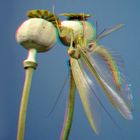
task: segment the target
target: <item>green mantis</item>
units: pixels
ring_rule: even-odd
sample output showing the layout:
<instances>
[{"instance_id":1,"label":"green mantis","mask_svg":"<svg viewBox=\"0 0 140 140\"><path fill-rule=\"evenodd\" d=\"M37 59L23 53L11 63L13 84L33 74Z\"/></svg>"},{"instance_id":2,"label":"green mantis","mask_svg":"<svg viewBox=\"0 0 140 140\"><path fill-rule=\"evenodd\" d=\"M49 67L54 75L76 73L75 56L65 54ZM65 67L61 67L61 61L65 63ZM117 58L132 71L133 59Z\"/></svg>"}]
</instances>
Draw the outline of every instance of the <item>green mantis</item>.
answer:
<instances>
[{"instance_id":1,"label":"green mantis","mask_svg":"<svg viewBox=\"0 0 140 140\"><path fill-rule=\"evenodd\" d=\"M112 105L125 119L130 120L133 118L132 113L133 108L131 96L132 96L125 78L122 73L121 68L116 58L117 54L111 51L99 44L99 40L113 32L123 27L123 24L119 24L103 30L100 34L96 35L96 28L87 21L87 20L90 15L82 13L78 14L74 13L65 13L60 16L67 16L69 20L60 21L58 17L54 14L47 11L41 10L29 11L28 16L33 17L43 18L53 23L55 27L56 27L58 31L59 37L63 44L67 46L67 51L69 55L70 61L70 88L66 112L65 117L65 121L63 127L63 129L60 140L68 140L69 134L71 128L74 108L75 90L77 88L82 103L87 117L93 131L98 135L100 131L100 113L99 108L103 108L105 112L109 115L112 120L110 113L107 111L99 97L96 88L99 87L105 94L108 100Z\"/></svg>"}]
</instances>

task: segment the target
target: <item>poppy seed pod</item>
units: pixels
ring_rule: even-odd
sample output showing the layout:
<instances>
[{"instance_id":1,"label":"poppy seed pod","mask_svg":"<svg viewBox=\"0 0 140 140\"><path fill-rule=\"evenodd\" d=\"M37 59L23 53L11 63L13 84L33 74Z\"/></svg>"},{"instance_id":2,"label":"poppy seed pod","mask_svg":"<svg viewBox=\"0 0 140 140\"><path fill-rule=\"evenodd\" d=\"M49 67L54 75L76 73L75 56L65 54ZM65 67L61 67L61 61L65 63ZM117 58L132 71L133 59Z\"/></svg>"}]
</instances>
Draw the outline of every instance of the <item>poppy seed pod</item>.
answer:
<instances>
[{"instance_id":1,"label":"poppy seed pod","mask_svg":"<svg viewBox=\"0 0 140 140\"><path fill-rule=\"evenodd\" d=\"M25 48L29 50L30 49L36 49L38 53L39 52L43 52L47 51L53 47L56 41L56 30L53 24L50 22L46 20L38 18L31 18L33 19L29 19L22 23L18 29L17 28L16 37L17 42L23 46Z\"/></svg>"},{"instance_id":2,"label":"poppy seed pod","mask_svg":"<svg viewBox=\"0 0 140 140\"><path fill-rule=\"evenodd\" d=\"M61 24L61 28L65 27L69 29L73 29L72 30L74 34L74 41L78 35L83 36L84 36L84 37L87 41L88 42L89 42L94 39L96 35L96 31L95 29L89 22L85 21L71 21L67 20L69 21L62 21ZM70 44L71 38L71 34L67 33L68 34L64 37L60 37L60 38L64 44L69 46Z\"/></svg>"}]
</instances>

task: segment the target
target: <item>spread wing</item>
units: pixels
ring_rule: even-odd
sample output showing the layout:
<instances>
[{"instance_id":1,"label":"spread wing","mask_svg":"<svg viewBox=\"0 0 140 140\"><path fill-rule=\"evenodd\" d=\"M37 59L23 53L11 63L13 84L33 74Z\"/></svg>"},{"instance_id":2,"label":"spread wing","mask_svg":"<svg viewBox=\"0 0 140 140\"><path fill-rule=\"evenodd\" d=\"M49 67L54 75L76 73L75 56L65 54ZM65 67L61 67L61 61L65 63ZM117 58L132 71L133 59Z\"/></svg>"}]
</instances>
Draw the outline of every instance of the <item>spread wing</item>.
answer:
<instances>
[{"instance_id":1,"label":"spread wing","mask_svg":"<svg viewBox=\"0 0 140 140\"><path fill-rule=\"evenodd\" d=\"M97 50L95 49L94 51L90 52L86 52L82 50L81 51L81 59L87 66L95 78L98 82L101 88L102 88L106 95L109 100L114 107L121 113L123 117L129 120L133 118L132 115L132 111L133 105L132 107L131 99L127 97L129 95L127 90L122 90L122 82L120 82L120 78L123 81L122 77L119 74L119 72L116 67L116 71L114 75L114 69L117 65L117 64L114 58L114 65L109 59L105 58L108 56L104 56L105 54L97 49ZM116 78L116 84L115 82L114 78ZM112 58L114 57L110 54L112 57ZM107 49L106 51L108 52ZM109 62L106 62L107 61ZM113 65L110 65L111 64Z\"/></svg>"}]
</instances>

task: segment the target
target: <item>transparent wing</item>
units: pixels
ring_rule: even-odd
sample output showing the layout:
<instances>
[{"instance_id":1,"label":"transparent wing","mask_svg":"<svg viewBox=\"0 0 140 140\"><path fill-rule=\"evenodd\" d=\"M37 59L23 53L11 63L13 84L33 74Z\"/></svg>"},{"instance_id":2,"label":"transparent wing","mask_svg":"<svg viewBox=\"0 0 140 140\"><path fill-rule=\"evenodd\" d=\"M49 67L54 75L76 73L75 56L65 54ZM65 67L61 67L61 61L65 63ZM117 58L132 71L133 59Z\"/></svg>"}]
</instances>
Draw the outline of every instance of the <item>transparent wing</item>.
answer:
<instances>
[{"instance_id":1,"label":"transparent wing","mask_svg":"<svg viewBox=\"0 0 140 140\"><path fill-rule=\"evenodd\" d=\"M95 93L93 94L94 91L93 90L90 86L92 86L92 82L88 77L81 67L80 65L81 65L78 61L78 60L71 58L70 59L71 67L73 76L78 90L79 92L80 97L85 111L86 113L86 115L89 121L92 128L96 134L98 134L100 130L100 111L99 100L98 102L96 95L95 97Z\"/></svg>"},{"instance_id":2,"label":"transparent wing","mask_svg":"<svg viewBox=\"0 0 140 140\"><path fill-rule=\"evenodd\" d=\"M123 27L125 25L123 24L118 24L116 25L115 25L111 27L105 28L98 36L97 34L96 40L99 40L104 37L117 30Z\"/></svg>"},{"instance_id":3,"label":"transparent wing","mask_svg":"<svg viewBox=\"0 0 140 140\"><path fill-rule=\"evenodd\" d=\"M91 101L97 100L98 104L98 108L99 108L101 107L110 119L115 126L119 128L119 125L117 123L114 119L112 115L104 105L105 102L104 102L102 97L100 96L101 90L100 86L99 86L97 81L88 68L84 62L79 59L79 61L78 59L79 65L82 70L84 74L90 89L92 91L92 95L91 93L93 99L95 100L91 99L93 100ZM97 107L97 104L96 105Z\"/></svg>"},{"instance_id":4,"label":"transparent wing","mask_svg":"<svg viewBox=\"0 0 140 140\"><path fill-rule=\"evenodd\" d=\"M119 88L116 88L116 84L114 82L113 76L111 72L112 70L109 64L113 62L109 61L111 62L105 62L110 60L104 59L103 58L98 52L99 51L94 50L93 52L85 52L81 50L81 57L83 62L87 65L89 69L92 73L105 93L109 100L116 109L121 113L124 118L128 119L132 119L132 107L131 100L124 94L122 90L119 90ZM116 74L119 74L119 72L116 72ZM118 79L121 77L117 75L119 77L117 77ZM119 80L117 81L119 82Z\"/></svg>"},{"instance_id":5,"label":"transparent wing","mask_svg":"<svg viewBox=\"0 0 140 140\"><path fill-rule=\"evenodd\" d=\"M102 46L97 46L97 48L92 52L88 53L90 60L95 67L100 76L103 77L103 78L105 81L107 83L112 87L121 95L123 93L125 97L127 102L130 104L132 109L132 102L131 104L132 97L131 99L132 95L127 82L125 74L124 66L123 61L120 55L117 53L106 48Z\"/></svg>"}]
</instances>

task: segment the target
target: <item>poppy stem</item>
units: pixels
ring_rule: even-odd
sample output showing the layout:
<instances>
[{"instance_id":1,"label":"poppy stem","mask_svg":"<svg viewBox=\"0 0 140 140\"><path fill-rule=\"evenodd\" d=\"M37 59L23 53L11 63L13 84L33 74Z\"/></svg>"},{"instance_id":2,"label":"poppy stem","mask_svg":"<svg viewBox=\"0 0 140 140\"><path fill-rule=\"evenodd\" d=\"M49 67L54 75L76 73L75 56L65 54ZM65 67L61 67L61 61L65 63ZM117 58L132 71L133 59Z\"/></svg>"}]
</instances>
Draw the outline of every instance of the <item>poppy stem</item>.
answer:
<instances>
[{"instance_id":1,"label":"poppy stem","mask_svg":"<svg viewBox=\"0 0 140 140\"><path fill-rule=\"evenodd\" d=\"M67 105L66 107L65 118L62 131L61 135L60 140L68 140L68 139L70 132L70 128L71 130L73 116L74 110L75 96L76 86L73 78L72 71L70 73L70 89L68 99Z\"/></svg>"},{"instance_id":2,"label":"poppy stem","mask_svg":"<svg viewBox=\"0 0 140 140\"><path fill-rule=\"evenodd\" d=\"M18 123L17 136L17 140L24 140L25 127L26 119L27 110L29 95L30 92L32 79L33 73L37 66L37 63L35 61L31 60L31 56L37 55L36 54L36 52L32 50L32 51L30 50L28 57L24 62L25 76L25 80L22 94L20 106L19 116Z\"/></svg>"}]
</instances>

